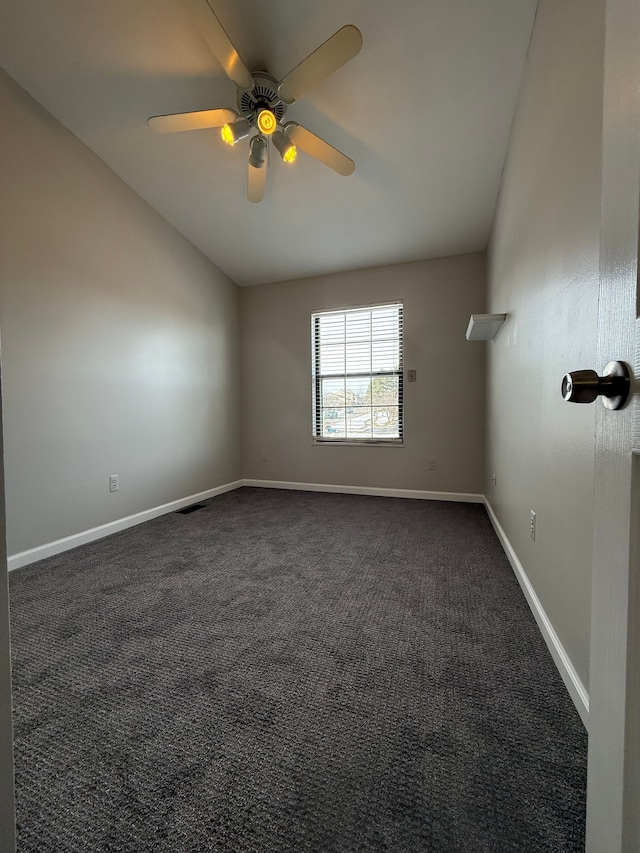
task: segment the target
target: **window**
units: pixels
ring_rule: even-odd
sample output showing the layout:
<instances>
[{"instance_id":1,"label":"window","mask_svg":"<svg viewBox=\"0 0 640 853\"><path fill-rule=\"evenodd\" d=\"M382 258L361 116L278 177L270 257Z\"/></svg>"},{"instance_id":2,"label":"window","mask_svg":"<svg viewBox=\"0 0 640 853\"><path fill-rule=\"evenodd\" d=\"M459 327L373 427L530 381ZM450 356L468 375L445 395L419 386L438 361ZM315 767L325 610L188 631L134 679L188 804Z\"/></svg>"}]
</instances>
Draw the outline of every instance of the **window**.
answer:
<instances>
[{"instance_id":1,"label":"window","mask_svg":"<svg viewBox=\"0 0 640 853\"><path fill-rule=\"evenodd\" d=\"M403 443L402 302L388 304L343 310L314 313L312 317L313 401L313 434L315 442L380 443Z\"/></svg>"}]
</instances>

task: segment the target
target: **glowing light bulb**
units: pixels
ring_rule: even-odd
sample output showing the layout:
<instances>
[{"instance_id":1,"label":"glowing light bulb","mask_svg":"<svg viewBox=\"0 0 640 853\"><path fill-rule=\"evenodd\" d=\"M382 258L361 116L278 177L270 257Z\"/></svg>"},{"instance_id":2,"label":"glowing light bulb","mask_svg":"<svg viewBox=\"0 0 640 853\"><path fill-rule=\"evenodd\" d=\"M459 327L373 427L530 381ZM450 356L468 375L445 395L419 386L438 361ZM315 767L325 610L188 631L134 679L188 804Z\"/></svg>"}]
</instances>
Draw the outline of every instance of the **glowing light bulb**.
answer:
<instances>
[{"instance_id":1,"label":"glowing light bulb","mask_svg":"<svg viewBox=\"0 0 640 853\"><path fill-rule=\"evenodd\" d=\"M289 163L294 163L297 157L297 150L296 146L292 145L286 150L283 156L284 162Z\"/></svg>"},{"instance_id":2,"label":"glowing light bulb","mask_svg":"<svg viewBox=\"0 0 640 853\"><path fill-rule=\"evenodd\" d=\"M244 119L240 119L230 124L225 124L221 130L221 137L224 142L233 147L238 141L247 137L250 133L251 127L248 121Z\"/></svg>"},{"instance_id":3,"label":"glowing light bulb","mask_svg":"<svg viewBox=\"0 0 640 853\"><path fill-rule=\"evenodd\" d=\"M259 129L263 134L268 135L272 134L276 130L277 122L275 115L269 110L264 109L260 112L257 119L257 125Z\"/></svg>"},{"instance_id":4,"label":"glowing light bulb","mask_svg":"<svg viewBox=\"0 0 640 853\"><path fill-rule=\"evenodd\" d=\"M286 136L281 130L277 130L273 136L273 143L285 163L294 163L297 156L297 150L296 146L292 144Z\"/></svg>"}]
</instances>

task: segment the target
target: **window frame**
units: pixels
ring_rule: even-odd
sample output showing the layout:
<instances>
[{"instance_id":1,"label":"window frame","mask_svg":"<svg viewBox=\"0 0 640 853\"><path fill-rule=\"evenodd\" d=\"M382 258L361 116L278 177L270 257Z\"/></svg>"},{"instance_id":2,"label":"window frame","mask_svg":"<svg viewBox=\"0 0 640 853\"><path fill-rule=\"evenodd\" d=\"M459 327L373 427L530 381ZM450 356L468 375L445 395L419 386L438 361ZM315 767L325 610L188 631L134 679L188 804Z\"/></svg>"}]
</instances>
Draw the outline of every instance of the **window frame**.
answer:
<instances>
[{"instance_id":1,"label":"window frame","mask_svg":"<svg viewBox=\"0 0 640 853\"><path fill-rule=\"evenodd\" d=\"M311 312L311 349L312 371L312 440L314 445L371 446L404 447L404 305L401 299L337 308L318 309ZM344 436L332 437L321 435L322 427L321 421L322 405L321 381L326 377L319 371L319 347L317 341L317 330L320 315L340 314L396 306L399 310L398 317L399 339L399 357L397 370L371 371L368 375L372 376L398 376L398 402L399 436L394 438L384 437L372 437L360 438ZM347 377L353 375L346 372L345 364L345 373L336 375Z\"/></svg>"}]
</instances>

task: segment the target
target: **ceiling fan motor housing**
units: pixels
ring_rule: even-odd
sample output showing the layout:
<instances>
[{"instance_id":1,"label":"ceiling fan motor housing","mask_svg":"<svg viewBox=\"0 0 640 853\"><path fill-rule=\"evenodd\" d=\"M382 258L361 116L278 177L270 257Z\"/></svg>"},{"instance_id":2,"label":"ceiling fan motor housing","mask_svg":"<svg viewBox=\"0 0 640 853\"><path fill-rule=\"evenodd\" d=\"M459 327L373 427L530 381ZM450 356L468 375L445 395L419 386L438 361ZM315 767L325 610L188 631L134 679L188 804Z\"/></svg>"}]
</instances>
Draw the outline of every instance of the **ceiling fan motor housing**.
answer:
<instances>
[{"instance_id":1,"label":"ceiling fan motor housing","mask_svg":"<svg viewBox=\"0 0 640 853\"><path fill-rule=\"evenodd\" d=\"M257 122L257 117L262 110L270 110L274 115L278 123L281 123L286 112L286 107L280 99L277 90L279 85L277 80L265 72L256 72L251 75L254 83L253 88L246 90L238 90L237 97L237 105L239 114L254 126Z\"/></svg>"}]
</instances>

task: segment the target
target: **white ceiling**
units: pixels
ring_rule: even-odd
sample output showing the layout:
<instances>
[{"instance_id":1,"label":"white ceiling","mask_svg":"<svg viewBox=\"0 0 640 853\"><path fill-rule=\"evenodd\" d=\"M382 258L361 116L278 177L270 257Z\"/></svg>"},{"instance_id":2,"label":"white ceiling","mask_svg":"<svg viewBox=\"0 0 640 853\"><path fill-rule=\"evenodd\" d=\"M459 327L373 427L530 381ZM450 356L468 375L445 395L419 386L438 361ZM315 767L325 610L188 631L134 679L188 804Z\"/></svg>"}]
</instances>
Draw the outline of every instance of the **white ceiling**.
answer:
<instances>
[{"instance_id":1,"label":"white ceiling","mask_svg":"<svg viewBox=\"0 0 640 853\"><path fill-rule=\"evenodd\" d=\"M313 0L210 0L249 70L265 69L279 79L342 25L352 23L362 31L364 43L360 54L288 110L287 117L307 126L357 162L355 174L343 178L303 153L292 167L272 157L264 201L256 206L246 200L247 140L232 149L222 143L217 129L160 135L147 128L146 119L151 115L235 105L235 88L212 55L179 0L2 0L0 19L0 66L238 284L245 285L480 250L486 247L537 0Z\"/></svg>"}]
</instances>

